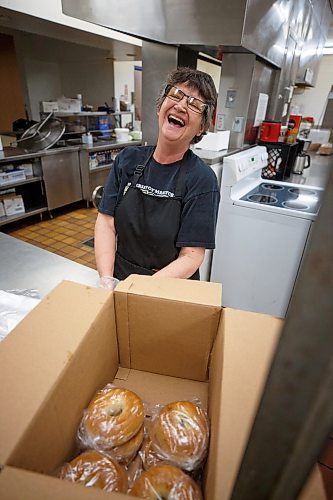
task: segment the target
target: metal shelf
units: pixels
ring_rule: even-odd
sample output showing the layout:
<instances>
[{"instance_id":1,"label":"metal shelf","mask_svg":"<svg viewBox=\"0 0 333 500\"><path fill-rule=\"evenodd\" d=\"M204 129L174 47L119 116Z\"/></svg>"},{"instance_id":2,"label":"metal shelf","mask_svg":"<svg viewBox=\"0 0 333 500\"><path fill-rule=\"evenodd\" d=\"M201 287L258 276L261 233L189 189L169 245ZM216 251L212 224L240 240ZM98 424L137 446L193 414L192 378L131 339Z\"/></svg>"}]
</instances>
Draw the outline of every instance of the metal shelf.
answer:
<instances>
[{"instance_id":1,"label":"metal shelf","mask_svg":"<svg viewBox=\"0 0 333 500\"><path fill-rule=\"evenodd\" d=\"M93 168L90 168L89 171L91 173L95 173L97 171L109 170L113 165L113 163L109 163L109 164L104 165Z\"/></svg>"},{"instance_id":2,"label":"metal shelf","mask_svg":"<svg viewBox=\"0 0 333 500\"><path fill-rule=\"evenodd\" d=\"M42 177L38 176L39 177L31 176L33 177L29 177L24 180L19 181L11 183L6 184L4 185L0 185L0 191L12 188L16 186L37 182L42 180Z\"/></svg>"},{"instance_id":3,"label":"metal shelf","mask_svg":"<svg viewBox=\"0 0 333 500\"><path fill-rule=\"evenodd\" d=\"M48 210L47 207L42 207L40 208L32 209L27 211L23 213L17 214L10 216L6 216L0 217L0 226L13 222L20 220L24 218L39 214Z\"/></svg>"}]
</instances>

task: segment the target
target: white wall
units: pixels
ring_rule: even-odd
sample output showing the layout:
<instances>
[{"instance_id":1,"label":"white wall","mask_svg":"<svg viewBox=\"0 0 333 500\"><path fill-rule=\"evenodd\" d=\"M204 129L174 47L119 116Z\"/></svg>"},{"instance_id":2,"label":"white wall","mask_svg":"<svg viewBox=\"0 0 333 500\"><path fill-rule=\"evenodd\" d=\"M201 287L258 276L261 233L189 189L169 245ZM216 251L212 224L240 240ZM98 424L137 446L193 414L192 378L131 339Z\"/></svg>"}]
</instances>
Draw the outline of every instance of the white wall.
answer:
<instances>
[{"instance_id":1,"label":"white wall","mask_svg":"<svg viewBox=\"0 0 333 500\"><path fill-rule=\"evenodd\" d=\"M219 90L221 74L221 65L218 65L199 59L197 61L197 69L201 71L203 71L209 74L212 78L214 82L216 89L217 93Z\"/></svg>"},{"instance_id":2,"label":"white wall","mask_svg":"<svg viewBox=\"0 0 333 500\"><path fill-rule=\"evenodd\" d=\"M115 97L119 99L120 96L124 94L125 85L129 86L128 87L128 94L131 99L131 92L134 92L134 66L142 66L142 61L114 61L114 70L115 76L114 87Z\"/></svg>"},{"instance_id":3,"label":"white wall","mask_svg":"<svg viewBox=\"0 0 333 500\"><path fill-rule=\"evenodd\" d=\"M114 94L114 83L113 64L108 50L66 42L28 33L14 32L17 55L27 91L27 106L31 118L39 121L39 102L43 100L55 100L63 95L67 97L74 97L78 94L82 94L84 104L90 104L94 106L103 105L106 101L110 104L111 98Z\"/></svg>"},{"instance_id":4,"label":"white wall","mask_svg":"<svg viewBox=\"0 0 333 500\"><path fill-rule=\"evenodd\" d=\"M327 97L333 84L333 55L324 55L321 60L317 79L315 87L303 90L295 90L291 105L291 113L300 114L304 116L310 116L314 117L316 126L321 124L326 106Z\"/></svg>"}]
</instances>

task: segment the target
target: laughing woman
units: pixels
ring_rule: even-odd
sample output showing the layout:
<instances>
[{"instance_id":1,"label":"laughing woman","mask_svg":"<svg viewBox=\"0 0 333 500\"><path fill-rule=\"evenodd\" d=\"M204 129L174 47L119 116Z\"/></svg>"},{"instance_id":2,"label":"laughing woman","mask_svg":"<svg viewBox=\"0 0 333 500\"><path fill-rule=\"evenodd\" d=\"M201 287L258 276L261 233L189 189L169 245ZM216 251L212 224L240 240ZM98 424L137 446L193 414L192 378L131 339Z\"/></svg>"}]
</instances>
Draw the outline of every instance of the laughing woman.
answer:
<instances>
[{"instance_id":1,"label":"laughing woman","mask_svg":"<svg viewBox=\"0 0 333 500\"><path fill-rule=\"evenodd\" d=\"M121 280L132 274L140 274L167 277L200 279L198 270L204 258L205 249L212 249L215 245L215 231L219 200L219 190L215 173L189 149L191 144L198 142L207 131L216 105L217 96L212 78L206 73L188 68L179 68L170 74L157 101L159 132L156 146L130 147L124 149L117 157L105 187L95 227L95 252L97 269L106 287L110 276Z\"/></svg>"}]
</instances>

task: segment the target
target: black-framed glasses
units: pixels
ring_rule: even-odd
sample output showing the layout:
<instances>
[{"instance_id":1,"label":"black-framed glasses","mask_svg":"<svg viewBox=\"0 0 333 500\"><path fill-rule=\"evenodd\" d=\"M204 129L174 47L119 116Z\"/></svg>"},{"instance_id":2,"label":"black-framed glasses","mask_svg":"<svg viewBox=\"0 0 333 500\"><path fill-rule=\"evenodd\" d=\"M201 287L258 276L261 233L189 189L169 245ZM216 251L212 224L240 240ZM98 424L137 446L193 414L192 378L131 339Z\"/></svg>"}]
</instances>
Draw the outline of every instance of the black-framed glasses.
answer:
<instances>
[{"instance_id":1,"label":"black-framed glasses","mask_svg":"<svg viewBox=\"0 0 333 500\"><path fill-rule=\"evenodd\" d=\"M202 114L208 109L208 105L201 100L195 97L187 95L183 91L176 87L168 84L163 95L179 103L185 96L188 108L197 113Z\"/></svg>"}]
</instances>

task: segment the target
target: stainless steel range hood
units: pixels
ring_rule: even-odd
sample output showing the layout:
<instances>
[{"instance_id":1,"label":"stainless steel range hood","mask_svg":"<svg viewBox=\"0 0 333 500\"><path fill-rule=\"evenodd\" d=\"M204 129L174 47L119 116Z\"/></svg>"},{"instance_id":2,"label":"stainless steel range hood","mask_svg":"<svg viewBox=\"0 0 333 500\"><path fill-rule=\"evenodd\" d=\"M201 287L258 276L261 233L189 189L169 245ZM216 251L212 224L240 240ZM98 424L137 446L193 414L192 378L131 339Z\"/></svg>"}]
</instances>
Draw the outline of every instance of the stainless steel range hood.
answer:
<instances>
[{"instance_id":1,"label":"stainless steel range hood","mask_svg":"<svg viewBox=\"0 0 333 500\"><path fill-rule=\"evenodd\" d=\"M222 52L250 51L279 67L282 66L287 35L288 21L292 6L290 0L278 0L267 2L267 0L221 0L189 0L185 1L171 0L62 0L63 10L65 14L151 41L174 45L186 45L198 50L204 51L220 59Z\"/></svg>"}]
</instances>

